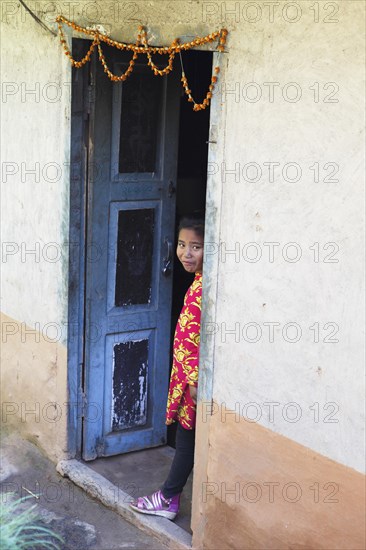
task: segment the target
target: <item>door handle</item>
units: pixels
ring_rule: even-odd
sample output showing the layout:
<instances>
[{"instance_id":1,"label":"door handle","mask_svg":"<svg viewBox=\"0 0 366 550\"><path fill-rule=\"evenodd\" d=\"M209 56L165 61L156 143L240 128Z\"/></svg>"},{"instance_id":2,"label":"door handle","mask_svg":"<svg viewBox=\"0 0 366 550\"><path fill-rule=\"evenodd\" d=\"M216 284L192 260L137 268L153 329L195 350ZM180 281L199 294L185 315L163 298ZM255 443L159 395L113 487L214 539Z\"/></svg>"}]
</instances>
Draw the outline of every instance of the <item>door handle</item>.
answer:
<instances>
[{"instance_id":1,"label":"door handle","mask_svg":"<svg viewBox=\"0 0 366 550\"><path fill-rule=\"evenodd\" d=\"M171 266L173 258L173 245L171 240L170 240L166 237L164 241L166 248L166 254L163 260L163 266L162 271L163 275L168 276L171 274Z\"/></svg>"}]
</instances>

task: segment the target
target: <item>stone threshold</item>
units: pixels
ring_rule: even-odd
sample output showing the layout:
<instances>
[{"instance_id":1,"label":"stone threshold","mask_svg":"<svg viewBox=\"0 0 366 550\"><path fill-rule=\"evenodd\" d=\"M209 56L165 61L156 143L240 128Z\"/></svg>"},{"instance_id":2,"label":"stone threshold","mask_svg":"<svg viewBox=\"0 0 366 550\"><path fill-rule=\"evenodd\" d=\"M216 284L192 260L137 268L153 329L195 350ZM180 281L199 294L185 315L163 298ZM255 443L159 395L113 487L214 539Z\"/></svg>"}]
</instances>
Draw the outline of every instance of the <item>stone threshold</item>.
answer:
<instances>
[{"instance_id":1,"label":"stone threshold","mask_svg":"<svg viewBox=\"0 0 366 550\"><path fill-rule=\"evenodd\" d=\"M130 508L129 503L132 499L130 495L122 490L107 479L84 464L74 459L69 460L62 460L57 464L56 469L60 475L69 479L84 490L88 494L119 514L128 521L145 532L155 537L170 550L191 550L192 538L189 533L171 521L162 517L158 517L140 514L134 511Z\"/></svg>"}]
</instances>

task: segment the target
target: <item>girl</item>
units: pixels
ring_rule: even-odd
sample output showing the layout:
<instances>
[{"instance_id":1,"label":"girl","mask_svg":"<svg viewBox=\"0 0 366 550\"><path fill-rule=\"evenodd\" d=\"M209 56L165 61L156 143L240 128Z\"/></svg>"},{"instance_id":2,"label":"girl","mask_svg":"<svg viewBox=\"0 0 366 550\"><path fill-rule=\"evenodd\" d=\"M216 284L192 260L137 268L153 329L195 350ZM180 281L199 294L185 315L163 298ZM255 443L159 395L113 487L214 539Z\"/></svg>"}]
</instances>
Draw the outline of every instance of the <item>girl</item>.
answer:
<instances>
[{"instance_id":1,"label":"girl","mask_svg":"<svg viewBox=\"0 0 366 550\"><path fill-rule=\"evenodd\" d=\"M189 216L182 219L179 225L178 232L177 256L186 271L196 275L185 296L183 306L177 324L174 337L173 352L173 363L167 402L166 425L178 421L176 436L176 449L169 475L161 489L149 496L140 497L129 504L133 509L141 513L162 516L173 520L179 512L180 495L193 468L194 456L196 404L198 373L202 284L204 222L202 217Z\"/></svg>"}]
</instances>

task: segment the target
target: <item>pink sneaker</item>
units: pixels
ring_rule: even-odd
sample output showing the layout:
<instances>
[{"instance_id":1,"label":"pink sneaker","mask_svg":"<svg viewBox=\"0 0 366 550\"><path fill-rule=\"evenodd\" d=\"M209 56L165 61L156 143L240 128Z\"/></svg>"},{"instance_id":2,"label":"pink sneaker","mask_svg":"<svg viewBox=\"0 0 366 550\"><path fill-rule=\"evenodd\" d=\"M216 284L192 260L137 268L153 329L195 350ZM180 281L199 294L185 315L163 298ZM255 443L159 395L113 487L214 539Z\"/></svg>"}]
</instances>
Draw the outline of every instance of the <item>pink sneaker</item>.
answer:
<instances>
[{"instance_id":1,"label":"pink sneaker","mask_svg":"<svg viewBox=\"0 0 366 550\"><path fill-rule=\"evenodd\" d=\"M130 503L131 508L138 512L145 514L160 516L173 520L179 512L180 494L177 495L169 499L165 499L160 489L149 496L140 497Z\"/></svg>"}]
</instances>

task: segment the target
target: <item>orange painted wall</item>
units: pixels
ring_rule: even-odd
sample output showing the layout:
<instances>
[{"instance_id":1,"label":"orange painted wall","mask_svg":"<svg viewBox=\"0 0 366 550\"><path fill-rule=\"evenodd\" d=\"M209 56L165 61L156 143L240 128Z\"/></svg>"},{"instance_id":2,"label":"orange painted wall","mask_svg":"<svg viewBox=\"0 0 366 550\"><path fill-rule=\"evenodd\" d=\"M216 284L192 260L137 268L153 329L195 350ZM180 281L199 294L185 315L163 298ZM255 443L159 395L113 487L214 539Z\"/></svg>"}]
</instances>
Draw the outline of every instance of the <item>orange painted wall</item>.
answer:
<instances>
[{"instance_id":1,"label":"orange painted wall","mask_svg":"<svg viewBox=\"0 0 366 550\"><path fill-rule=\"evenodd\" d=\"M209 424L209 452L207 480L201 475L199 480L195 478L195 497L199 498L203 521L195 526L194 547L208 549L318 549L331 550L336 549L353 550L365 548L365 480L363 475L349 468L339 464L259 425L245 421L235 422L235 416L227 415L223 423L219 415L213 415Z\"/></svg>"},{"instance_id":2,"label":"orange painted wall","mask_svg":"<svg viewBox=\"0 0 366 550\"><path fill-rule=\"evenodd\" d=\"M1 426L4 431L15 431L41 447L52 460L57 461L67 456L67 425L68 403L66 386L67 370L67 358L66 347L59 341L52 341L45 335L22 322L1 313L1 350L0 354L1 366Z\"/></svg>"}]
</instances>

